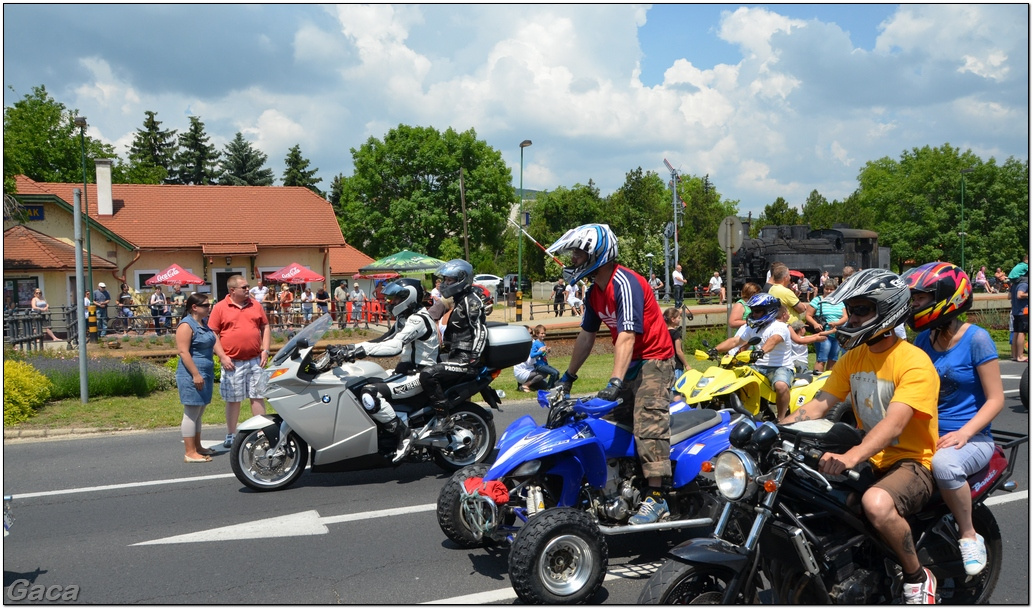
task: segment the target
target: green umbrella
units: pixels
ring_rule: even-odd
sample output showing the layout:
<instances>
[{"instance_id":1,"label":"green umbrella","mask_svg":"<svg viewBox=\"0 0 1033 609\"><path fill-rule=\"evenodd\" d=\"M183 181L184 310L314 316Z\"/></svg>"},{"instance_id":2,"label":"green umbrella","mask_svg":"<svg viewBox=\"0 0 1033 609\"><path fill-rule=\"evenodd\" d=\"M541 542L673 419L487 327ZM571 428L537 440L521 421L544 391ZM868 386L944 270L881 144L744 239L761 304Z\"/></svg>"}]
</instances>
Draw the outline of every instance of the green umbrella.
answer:
<instances>
[{"instance_id":1,"label":"green umbrella","mask_svg":"<svg viewBox=\"0 0 1033 609\"><path fill-rule=\"evenodd\" d=\"M359 273L364 274L387 272L395 272L404 274L416 272L432 272L442 265L445 261L407 250L402 250L358 269Z\"/></svg>"}]
</instances>

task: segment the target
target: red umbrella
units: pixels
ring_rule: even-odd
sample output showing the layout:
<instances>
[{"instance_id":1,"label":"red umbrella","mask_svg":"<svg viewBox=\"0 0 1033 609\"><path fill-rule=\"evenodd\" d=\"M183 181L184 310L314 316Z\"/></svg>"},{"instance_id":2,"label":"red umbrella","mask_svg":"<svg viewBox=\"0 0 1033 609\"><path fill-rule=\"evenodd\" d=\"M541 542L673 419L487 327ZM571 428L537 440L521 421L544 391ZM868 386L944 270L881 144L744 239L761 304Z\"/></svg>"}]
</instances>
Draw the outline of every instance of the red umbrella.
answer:
<instances>
[{"instance_id":1,"label":"red umbrella","mask_svg":"<svg viewBox=\"0 0 1033 609\"><path fill-rule=\"evenodd\" d=\"M790 270L789 272L790 276L801 278L805 276L802 272L795 270Z\"/></svg>"},{"instance_id":2,"label":"red umbrella","mask_svg":"<svg viewBox=\"0 0 1033 609\"><path fill-rule=\"evenodd\" d=\"M315 281L323 281L324 277L296 263L291 263L290 265L270 274L266 276L266 280L275 282L295 284L303 284Z\"/></svg>"},{"instance_id":3,"label":"red umbrella","mask_svg":"<svg viewBox=\"0 0 1033 609\"><path fill-rule=\"evenodd\" d=\"M171 266L157 274L146 280L145 284L149 286L158 285L200 285L206 283L202 279L185 270L177 264L172 264Z\"/></svg>"}]
</instances>

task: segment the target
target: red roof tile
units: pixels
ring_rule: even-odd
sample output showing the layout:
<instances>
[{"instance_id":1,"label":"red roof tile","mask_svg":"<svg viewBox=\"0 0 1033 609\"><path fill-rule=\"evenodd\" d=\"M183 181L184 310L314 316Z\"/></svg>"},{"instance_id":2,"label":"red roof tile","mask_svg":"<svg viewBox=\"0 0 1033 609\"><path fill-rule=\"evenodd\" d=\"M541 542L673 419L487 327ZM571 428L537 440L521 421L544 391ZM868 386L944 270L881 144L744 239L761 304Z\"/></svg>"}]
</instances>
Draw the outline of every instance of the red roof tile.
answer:
<instances>
[{"instance_id":1,"label":"red roof tile","mask_svg":"<svg viewBox=\"0 0 1033 609\"><path fill-rule=\"evenodd\" d=\"M285 187L112 184L113 216L97 216L96 184L87 184L89 217L142 249L158 249L199 247L203 244L255 244L259 247L277 247L346 246L331 204L307 188ZM56 183L39 183L23 176L16 176L17 194L49 194L59 197L71 206L74 188L82 188L82 184Z\"/></svg>"},{"instance_id":2,"label":"red roof tile","mask_svg":"<svg viewBox=\"0 0 1033 609\"><path fill-rule=\"evenodd\" d=\"M62 271L75 270L75 249L72 245L29 228L23 225L8 228L3 234L3 258L4 270L57 270ZM92 255L92 265L93 269L118 269L115 264L97 255ZM86 253L84 249L83 256L86 264Z\"/></svg>"},{"instance_id":3,"label":"red roof tile","mask_svg":"<svg viewBox=\"0 0 1033 609\"><path fill-rule=\"evenodd\" d=\"M332 247L329 251L330 272L331 276L349 276L357 274L359 268L369 264L375 260L349 245L342 247Z\"/></svg>"}]
</instances>

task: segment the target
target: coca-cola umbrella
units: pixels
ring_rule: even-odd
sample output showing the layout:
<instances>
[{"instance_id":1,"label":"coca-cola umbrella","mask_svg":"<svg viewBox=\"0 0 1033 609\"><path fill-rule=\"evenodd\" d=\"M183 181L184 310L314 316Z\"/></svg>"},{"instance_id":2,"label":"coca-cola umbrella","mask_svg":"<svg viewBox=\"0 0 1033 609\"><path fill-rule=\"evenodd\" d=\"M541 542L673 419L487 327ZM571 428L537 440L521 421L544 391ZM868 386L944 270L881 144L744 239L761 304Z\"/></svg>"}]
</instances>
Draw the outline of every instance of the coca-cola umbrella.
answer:
<instances>
[{"instance_id":1,"label":"coca-cola umbrella","mask_svg":"<svg viewBox=\"0 0 1033 609\"><path fill-rule=\"evenodd\" d=\"M171 266L146 280L145 284L149 286L160 285L201 285L205 283L203 279L187 271L175 263Z\"/></svg>"},{"instance_id":2,"label":"coca-cola umbrella","mask_svg":"<svg viewBox=\"0 0 1033 609\"><path fill-rule=\"evenodd\" d=\"M303 284L316 281L323 281L324 277L296 263L291 264L264 277L267 281L274 282L294 284Z\"/></svg>"}]
</instances>

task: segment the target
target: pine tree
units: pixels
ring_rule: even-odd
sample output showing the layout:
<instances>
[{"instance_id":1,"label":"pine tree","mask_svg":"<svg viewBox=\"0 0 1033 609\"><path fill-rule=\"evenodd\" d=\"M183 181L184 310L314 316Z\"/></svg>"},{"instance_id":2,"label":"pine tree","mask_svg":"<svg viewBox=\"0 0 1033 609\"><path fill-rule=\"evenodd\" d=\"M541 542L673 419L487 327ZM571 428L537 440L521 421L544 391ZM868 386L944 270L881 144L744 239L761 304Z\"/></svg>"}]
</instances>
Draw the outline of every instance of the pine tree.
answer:
<instances>
[{"instance_id":1,"label":"pine tree","mask_svg":"<svg viewBox=\"0 0 1033 609\"><path fill-rule=\"evenodd\" d=\"M161 121L156 120L156 112L147 110L143 127L137 130L129 152L129 165L127 173L141 183L171 183L176 151L176 130L160 130Z\"/></svg>"},{"instance_id":2,"label":"pine tree","mask_svg":"<svg viewBox=\"0 0 1033 609\"><path fill-rule=\"evenodd\" d=\"M237 132L234 139L226 145L220 165L222 173L219 183L223 185L269 186L273 184L274 178L272 169L263 167L267 160L267 155L253 147L250 142L244 139L241 132Z\"/></svg>"},{"instance_id":3,"label":"pine tree","mask_svg":"<svg viewBox=\"0 0 1033 609\"><path fill-rule=\"evenodd\" d=\"M218 163L220 154L213 145L208 144L210 139L205 132L203 123L197 116L189 116L190 126L188 131L180 135L178 141L178 151L175 156L174 179L173 183L194 185L213 184L218 183L219 175Z\"/></svg>"},{"instance_id":4,"label":"pine tree","mask_svg":"<svg viewBox=\"0 0 1033 609\"><path fill-rule=\"evenodd\" d=\"M300 145L296 145L290 149L285 160L286 167L283 176L283 182L284 186L302 186L308 188L319 195L325 198L326 194L314 186L323 179L314 177L318 169L307 170L311 162L301 156Z\"/></svg>"}]
</instances>

